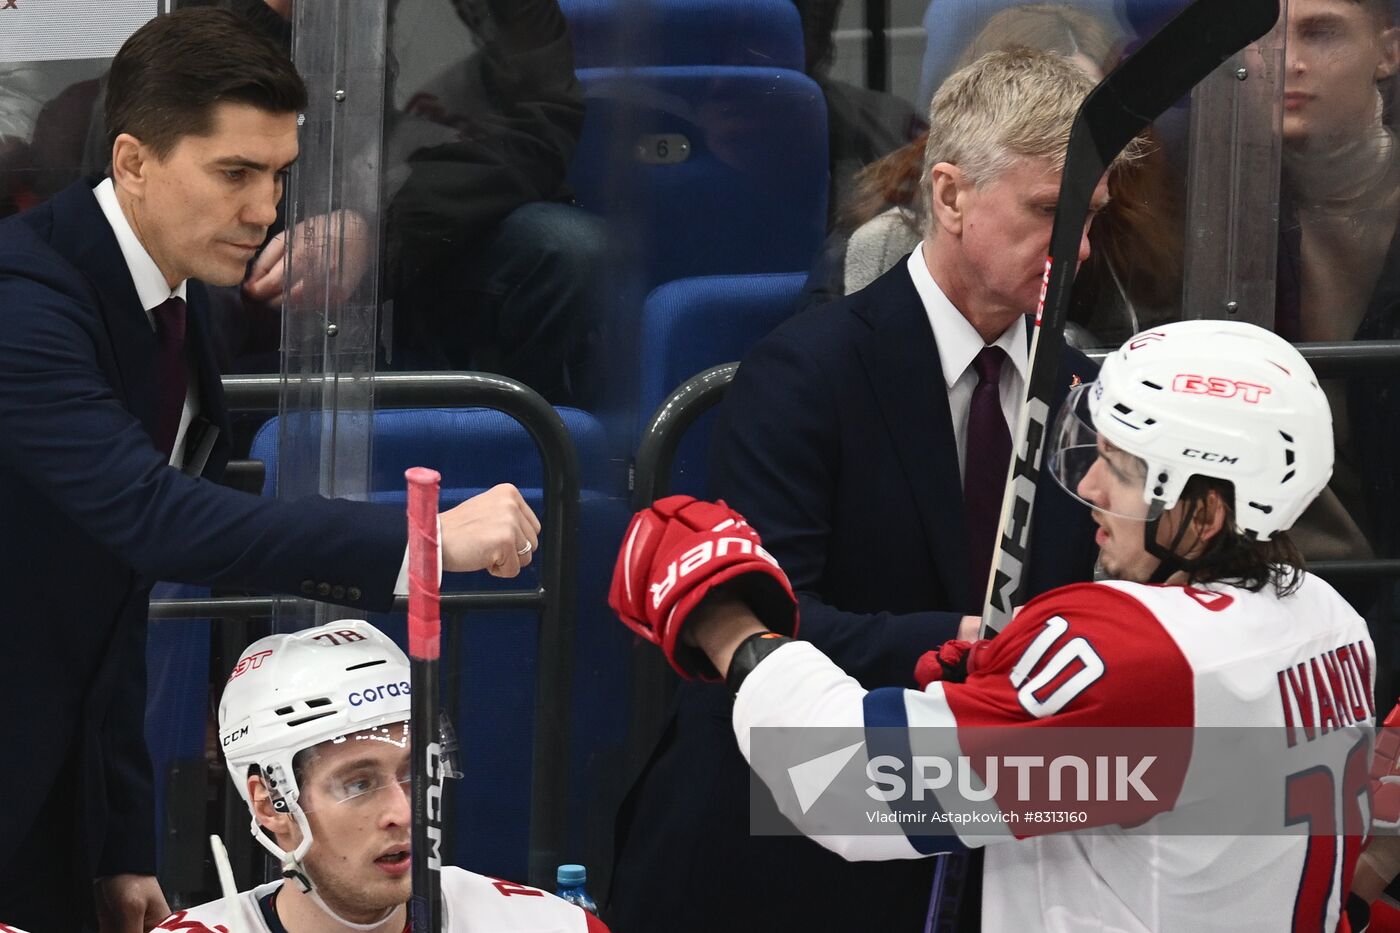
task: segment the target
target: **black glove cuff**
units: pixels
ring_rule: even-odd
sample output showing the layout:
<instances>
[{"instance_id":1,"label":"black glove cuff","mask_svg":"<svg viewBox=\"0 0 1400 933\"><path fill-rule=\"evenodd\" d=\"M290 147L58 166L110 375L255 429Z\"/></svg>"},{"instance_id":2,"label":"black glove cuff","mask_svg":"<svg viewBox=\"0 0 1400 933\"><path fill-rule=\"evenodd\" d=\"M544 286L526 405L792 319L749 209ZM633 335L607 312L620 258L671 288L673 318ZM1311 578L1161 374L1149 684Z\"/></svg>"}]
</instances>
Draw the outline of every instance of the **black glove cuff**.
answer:
<instances>
[{"instance_id":1,"label":"black glove cuff","mask_svg":"<svg viewBox=\"0 0 1400 933\"><path fill-rule=\"evenodd\" d=\"M733 695L737 696L742 683L759 663L774 651L793 640L786 636L769 631L754 633L741 642L731 659L726 678L726 684Z\"/></svg>"}]
</instances>

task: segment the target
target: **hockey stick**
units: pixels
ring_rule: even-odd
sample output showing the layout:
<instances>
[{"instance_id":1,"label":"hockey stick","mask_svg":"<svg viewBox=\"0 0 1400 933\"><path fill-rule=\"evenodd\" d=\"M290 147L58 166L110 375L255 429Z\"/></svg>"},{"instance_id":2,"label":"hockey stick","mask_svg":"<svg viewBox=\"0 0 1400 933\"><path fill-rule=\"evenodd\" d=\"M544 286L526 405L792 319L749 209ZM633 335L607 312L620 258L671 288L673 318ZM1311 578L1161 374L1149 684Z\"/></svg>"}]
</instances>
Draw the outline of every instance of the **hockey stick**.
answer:
<instances>
[{"instance_id":1,"label":"hockey stick","mask_svg":"<svg viewBox=\"0 0 1400 933\"><path fill-rule=\"evenodd\" d=\"M1083 226L1095 187L1115 157L1149 124L1235 53L1267 33L1279 18L1279 0L1196 0L1110 73L1087 97L1076 116L1068 145L1031 351L1030 372L997 532L998 547L990 572L980 637L993 638L1009 621L1013 607L1024 602L1025 569L1029 554L1030 522L1041 466Z\"/></svg>"},{"instance_id":2,"label":"hockey stick","mask_svg":"<svg viewBox=\"0 0 1400 933\"><path fill-rule=\"evenodd\" d=\"M409 586L408 632L411 679L412 819L412 889L410 913L414 933L441 933L442 915L440 891L442 832L442 773L438 734L439 712L438 679L440 648L440 632L438 511L440 475L432 470L416 466L404 472L407 483Z\"/></svg>"},{"instance_id":3,"label":"hockey stick","mask_svg":"<svg viewBox=\"0 0 1400 933\"><path fill-rule=\"evenodd\" d=\"M221 892L225 907L231 917L235 915L234 906L238 893L236 884L227 850L219 835L214 834L209 836L209 840L213 862L220 885Z\"/></svg>"}]
</instances>

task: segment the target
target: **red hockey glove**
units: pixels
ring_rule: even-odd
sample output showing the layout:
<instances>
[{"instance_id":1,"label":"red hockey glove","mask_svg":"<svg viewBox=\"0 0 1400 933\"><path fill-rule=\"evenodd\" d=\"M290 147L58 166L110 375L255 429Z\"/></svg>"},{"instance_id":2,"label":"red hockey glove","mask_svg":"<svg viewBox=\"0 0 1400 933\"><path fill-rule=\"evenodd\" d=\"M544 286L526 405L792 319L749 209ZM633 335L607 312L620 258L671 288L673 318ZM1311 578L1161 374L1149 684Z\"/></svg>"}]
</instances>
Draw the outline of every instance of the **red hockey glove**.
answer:
<instances>
[{"instance_id":1,"label":"red hockey glove","mask_svg":"<svg viewBox=\"0 0 1400 933\"><path fill-rule=\"evenodd\" d=\"M670 663L684 678L719 681L718 672L699 649L684 643L680 635L688 615L713 588L727 581L763 624L779 634L795 635L797 627L796 601L785 573L762 547L758 535L739 514L720 501L713 504L686 496L670 496L635 514L622 542L609 593L609 604L630 629L660 647Z\"/></svg>"},{"instance_id":2,"label":"red hockey glove","mask_svg":"<svg viewBox=\"0 0 1400 933\"><path fill-rule=\"evenodd\" d=\"M916 664L914 676L919 689L923 690L934 681L961 683L976 669L978 656L989 643L982 640L971 642L960 640L949 640L936 649L924 653Z\"/></svg>"},{"instance_id":3,"label":"red hockey glove","mask_svg":"<svg viewBox=\"0 0 1400 933\"><path fill-rule=\"evenodd\" d=\"M1400 704L1386 716L1381 728L1377 730L1370 771L1372 796L1372 827L1388 832L1393 832L1400 827Z\"/></svg>"}]
</instances>

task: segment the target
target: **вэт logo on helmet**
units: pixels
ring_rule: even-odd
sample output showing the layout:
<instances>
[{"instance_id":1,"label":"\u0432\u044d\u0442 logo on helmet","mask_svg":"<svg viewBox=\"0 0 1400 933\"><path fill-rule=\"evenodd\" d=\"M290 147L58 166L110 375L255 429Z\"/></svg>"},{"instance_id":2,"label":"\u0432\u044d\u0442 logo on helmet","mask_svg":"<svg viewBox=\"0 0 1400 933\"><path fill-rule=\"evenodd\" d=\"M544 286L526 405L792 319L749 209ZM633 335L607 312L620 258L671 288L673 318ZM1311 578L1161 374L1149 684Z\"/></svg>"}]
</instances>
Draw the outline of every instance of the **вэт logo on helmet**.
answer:
<instances>
[{"instance_id":1,"label":"\u0432\u044d\u0442 logo on helmet","mask_svg":"<svg viewBox=\"0 0 1400 933\"><path fill-rule=\"evenodd\" d=\"M1271 394L1272 390L1269 386L1216 376L1207 377L1193 374L1180 374L1174 380L1172 390L1179 393L1205 395L1221 398L1241 397L1246 404L1258 404L1264 396Z\"/></svg>"}]
</instances>

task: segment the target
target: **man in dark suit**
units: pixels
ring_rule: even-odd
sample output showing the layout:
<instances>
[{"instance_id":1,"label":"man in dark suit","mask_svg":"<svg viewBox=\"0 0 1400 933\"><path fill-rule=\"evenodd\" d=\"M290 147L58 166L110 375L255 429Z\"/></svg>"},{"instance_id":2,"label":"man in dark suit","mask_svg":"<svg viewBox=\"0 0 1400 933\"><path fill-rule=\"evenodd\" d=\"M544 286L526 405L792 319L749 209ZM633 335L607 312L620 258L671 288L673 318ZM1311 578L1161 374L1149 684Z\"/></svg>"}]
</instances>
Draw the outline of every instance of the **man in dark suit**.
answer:
<instances>
[{"instance_id":1,"label":"man in dark suit","mask_svg":"<svg viewBox=\"0 0 1400 933\"><path fill-rule=\"evenodd\" d=\"M929 225L921 247L868 287L838 302L791 318L746 356L724 401L712 442L711 491L746 517L791 579L799 601L800 637L813 642L866 687L914 685L915 664L924 652L951 638L975 638L1008 464L1010 438L1028 372L1028 313L1037 304L1069 126L1092 81L1058 56L1023 51L990 55L950 78L934 100L925 169ZM850 863L802 838L749 836L747 799L751 779L730 727L732 701L723 686L684 683L665 734L621 812L610 923L631 933L814 930L847 933L921 931L929 909L933 865L914 862ZM1033 515L1029 594L1090 578L1096 554L1092 520L1047 474L1042 477ZM1092 380L1095 369L1081 353L1066 349L1054 411L1073 380ZM1103 182L1094 195L1095 212L1108 201ZM1088 257L1087 223L1079 260Z\"/></svg>"},{"instance_id":2,"label":"man in dark suit","mask_svg":"<svg viewBox=\"0 0 1400 933\"><path fill-rule=\"evenodd\" d=\"M297 110L306 104L305 87L285 56L229 13L205 9L160 16L131 37L113 62L105 110L112 163L107 180L78 183L37 208L0 222L0 582L7 649L0 658L0 742L8 762L0 780L0 919L29 929L67 933L147 930L169 913L155 878L152 776L143 734L147 598L153 580L232 585L324 598L364 610L386 609L402 586L407 529L400 509L316 498L279 503L213 485L229 455L227 419L209 334L204 283L236 286L275 218L284 173L297 154ZM513 486L501 486L440 515L444 569L515 575L537 543L538 522Z\"/></svg>"}]
</instances>

